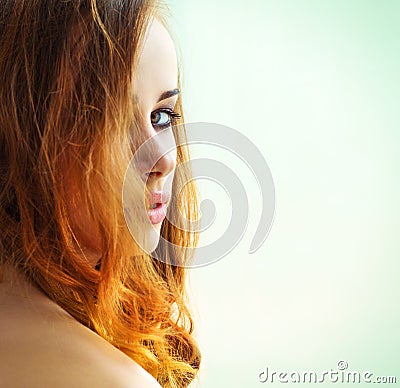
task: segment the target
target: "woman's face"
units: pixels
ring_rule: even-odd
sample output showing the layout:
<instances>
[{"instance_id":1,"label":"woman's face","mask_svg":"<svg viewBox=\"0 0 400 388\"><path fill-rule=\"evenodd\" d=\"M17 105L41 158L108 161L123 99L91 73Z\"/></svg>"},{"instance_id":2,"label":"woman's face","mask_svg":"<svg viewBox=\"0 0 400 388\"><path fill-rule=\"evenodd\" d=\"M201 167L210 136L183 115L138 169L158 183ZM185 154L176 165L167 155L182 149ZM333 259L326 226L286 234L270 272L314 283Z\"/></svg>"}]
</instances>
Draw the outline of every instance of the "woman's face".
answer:
<instances>
[{"instance_id":1,"label":"woman's face","mask_svg":"<svg viewBox=\"0 0 400 388\"><path fill-rule=\"evenodd\" d=\"M150 222L144 226L145 230L146 246L142 247L148 252L152 252L159 242L161 226L169 202L176 165L176 148L170 149L169 153L163 154L166 145L160 143L166 141L170 143L174 141L171 125L172 116L179 92L177 88L178 74L177 58L174 44L167 30L158 20L154 19L148 30L135 72L134 87L134 98L138 106L141 119L139 126L145 138L149 139L162 131L163 135L153 137L151 149L153 154L149 157L139 155L138 167L143 180L152 195L149 197L150 207L146 210ZM75 205L68 210L71 215L72 227L85 256L95 265L101 256L101 238L84 208ZM68 176L67 184L72 196L79 196L74 187L73 176ZM70 202L79 204L79 200L74 200Z\"/></svg>"}]
</instances>

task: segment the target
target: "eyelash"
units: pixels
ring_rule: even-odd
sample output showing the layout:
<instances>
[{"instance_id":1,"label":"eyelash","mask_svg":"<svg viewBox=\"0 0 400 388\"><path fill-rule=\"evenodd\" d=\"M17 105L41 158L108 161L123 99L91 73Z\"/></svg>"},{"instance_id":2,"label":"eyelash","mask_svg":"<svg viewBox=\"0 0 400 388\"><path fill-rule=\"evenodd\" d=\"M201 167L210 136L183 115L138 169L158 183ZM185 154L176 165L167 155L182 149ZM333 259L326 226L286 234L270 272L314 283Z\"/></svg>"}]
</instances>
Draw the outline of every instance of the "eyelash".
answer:
<instances>
[{"instance_id":1,"label":"eyelash","mask_svg":"<svg viewBox=\"0 0 400 388\"><path fill-rule=\"evenodd\" d=\"M151 113L151 121L153 115L156 114L164 113L168 115L169 119L167 123L163 124L153 124L152 122L153 127L159 129L164 129L169 127L175 122L182 117L181 116L181 115L171 109L167 108L161 108Z\"/></svg>"}]
</instances>

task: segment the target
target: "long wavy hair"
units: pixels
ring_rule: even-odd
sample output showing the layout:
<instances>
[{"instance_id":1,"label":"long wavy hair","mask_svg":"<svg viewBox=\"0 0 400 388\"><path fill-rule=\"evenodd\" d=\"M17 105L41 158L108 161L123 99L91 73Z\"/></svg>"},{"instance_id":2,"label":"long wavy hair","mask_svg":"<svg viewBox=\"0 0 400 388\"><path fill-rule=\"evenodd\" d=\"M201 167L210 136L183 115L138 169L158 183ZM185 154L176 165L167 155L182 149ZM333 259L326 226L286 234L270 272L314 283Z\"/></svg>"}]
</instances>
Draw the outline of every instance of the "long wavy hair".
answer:
<instances>
[{"instance_id":1,"label":"long wavy hair","mask_svg":"<svg viewBox=\"0 0 400 388\"><path fill-rule=\"evenodd\" d=\"M185 145L177 148L177 165L184 163L186 167L177 169L173 184L172 203L161 230L162 239L156 250L159 260L142 251L132 237L126 224L121 194L126 169L134 154L134 148L141 136L133 101L135 67L147 28L153 17L159 17L160 6L150 0L28 0L0 0L0 264L14 267L75 318L125 353L147 370L163 387L185 387L194 379L200 364L200 354L192 335L193 323L187 304L185 289L185 266L191 259L191 253L197 242L197 234L181 226L197 218L196 190L187 165L189 154ZM93 267L76 248L76 238L67 208L68 200L63 178L66 161L75 163L81 173L78 183L82 202L100 231L102 244L101 266ZM179 143L186 137L182 117L173 130ZM76 149L72 161L66 157L69 147ZM185 195L173 191L185 183ZM175 109L183 116L181 97Z\"/></svg>"}]
</instances>

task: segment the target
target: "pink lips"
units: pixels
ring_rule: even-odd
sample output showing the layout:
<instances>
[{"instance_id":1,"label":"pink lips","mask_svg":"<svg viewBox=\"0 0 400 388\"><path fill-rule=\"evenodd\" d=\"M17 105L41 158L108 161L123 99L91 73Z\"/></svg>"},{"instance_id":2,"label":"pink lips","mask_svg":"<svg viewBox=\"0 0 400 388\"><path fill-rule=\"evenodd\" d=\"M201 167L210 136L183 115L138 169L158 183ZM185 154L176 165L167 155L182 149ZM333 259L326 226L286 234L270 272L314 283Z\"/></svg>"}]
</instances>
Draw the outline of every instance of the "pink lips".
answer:
<instances>
[{"instance_id":1,"label":"pink lips","mask_svg":"<svg viewBox=\"0 0 400 388\"><path fill-rule=\"evenodd\" d=\"M150 220L152 224L157 224L161 222L165 219L166 215L167 208L167 204L170 198L170 193L163 191L151 192L149 201L152 208L148 209L148 215Z\"/></svg>"}]
</instances>

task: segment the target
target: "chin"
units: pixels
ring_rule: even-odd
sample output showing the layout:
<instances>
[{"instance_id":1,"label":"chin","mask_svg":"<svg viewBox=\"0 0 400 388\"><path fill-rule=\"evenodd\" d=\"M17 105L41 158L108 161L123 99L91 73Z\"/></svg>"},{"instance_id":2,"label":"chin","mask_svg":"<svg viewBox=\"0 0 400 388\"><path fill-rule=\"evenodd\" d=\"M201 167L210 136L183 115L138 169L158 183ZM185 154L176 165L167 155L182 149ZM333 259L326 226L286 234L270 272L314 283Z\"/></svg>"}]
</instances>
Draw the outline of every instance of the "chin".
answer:
<instances>
[{"instance_id":1,"label":"chin","mask_svg":"<svg viewBox=\"0 0 400 388\"><path fill-rule=\"evenodd\" d=\"M151 224L148 220L145 224L138 222L133 222L129 220L131 222L127 222L128 227L131 235L141 250L146 253L150 254L155 251L160 241L161 231L162 222L155 224Z\"/></svg>"},{"instance_id":2,"label":"chin","mask_svg":"<svg viewBox=\"0 0 400 388\"><path fill-rule=\"evenodd\" d=\"M142 249L148 253L151 254L157 247L159 243L160 239L161 223L152 226L146 236L146 240L147 241L143 242Z\"/></svg>"}]
</instances>

